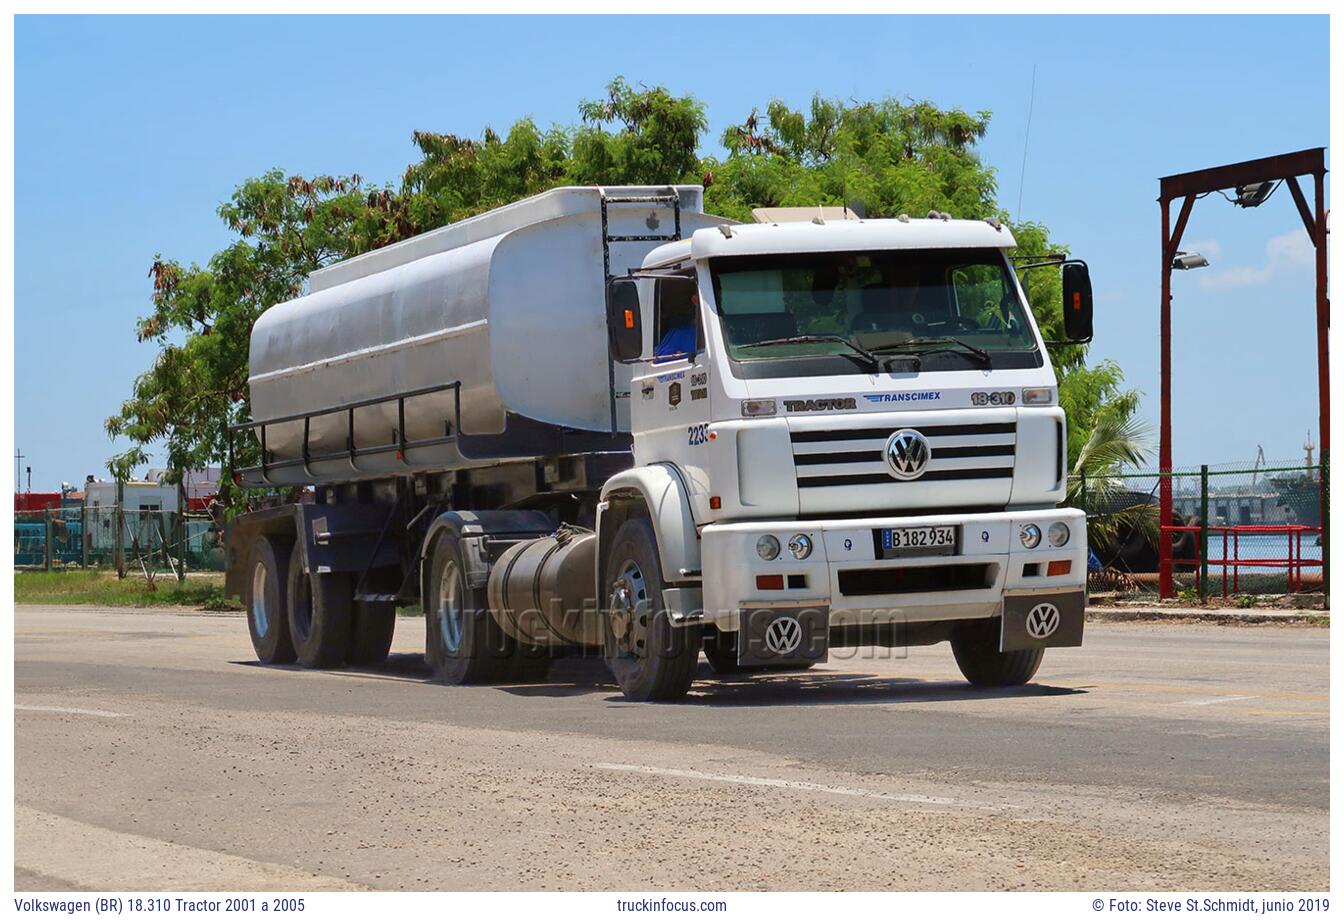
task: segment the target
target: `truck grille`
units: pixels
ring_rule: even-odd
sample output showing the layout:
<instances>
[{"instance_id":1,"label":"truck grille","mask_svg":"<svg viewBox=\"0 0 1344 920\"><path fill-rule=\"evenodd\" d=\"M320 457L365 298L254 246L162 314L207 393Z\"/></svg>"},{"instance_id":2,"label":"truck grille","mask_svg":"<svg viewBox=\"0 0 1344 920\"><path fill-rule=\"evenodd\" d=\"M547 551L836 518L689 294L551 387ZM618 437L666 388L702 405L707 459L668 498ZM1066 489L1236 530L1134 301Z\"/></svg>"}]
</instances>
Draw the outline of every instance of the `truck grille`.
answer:
<instances>
[{"instance_id":1,"label":"truck grille","mask_svg":"<svg viewBox=\"0 0 1344 920\"><path fill-rule=\"evenodd\" d=\"M791 431L791 438L799 488L811 489L843 486L909 484L944 481L1012 479L1016 446L1016 421L986 423L915 425L904 426L920 432L929 441L931 457L928 469L919 479L909 483L901 483L890 475L883 453L887 440L898 427Z\"/></svg>"}]
</instances>

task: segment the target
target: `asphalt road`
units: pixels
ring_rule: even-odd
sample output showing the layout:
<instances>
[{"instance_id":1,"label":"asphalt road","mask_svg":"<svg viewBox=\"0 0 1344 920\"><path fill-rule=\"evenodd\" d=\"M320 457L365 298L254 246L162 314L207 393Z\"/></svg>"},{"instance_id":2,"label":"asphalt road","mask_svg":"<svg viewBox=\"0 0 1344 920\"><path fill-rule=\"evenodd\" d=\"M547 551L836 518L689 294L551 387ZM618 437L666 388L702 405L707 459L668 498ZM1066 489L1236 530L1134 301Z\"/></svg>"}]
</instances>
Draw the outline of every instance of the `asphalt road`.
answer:
<instances>
[{"instance_id":1,"label":"asphalt road","mask_svg":"<svg viewBox=\"0 0 1344 920\"><path fill-rule=\"evenodd\" d=\"M686 702L668 705L626 704L597 661L561 661L545 685L448 689L428 683L422 667L423 620L402 617L392 659L376 671L324 672L257 666L240 615L20 606L15 613L15 878L18 889L715 889L1067 889L1319 890L1328 887L1328 628L1090 623L1083 648L1049 651L1034 684L1008 692L974 691L962 682L946 645L881 658L869 650L837 650L829 664L808 673L700 681Z\"/></svg>"}]
</instances>

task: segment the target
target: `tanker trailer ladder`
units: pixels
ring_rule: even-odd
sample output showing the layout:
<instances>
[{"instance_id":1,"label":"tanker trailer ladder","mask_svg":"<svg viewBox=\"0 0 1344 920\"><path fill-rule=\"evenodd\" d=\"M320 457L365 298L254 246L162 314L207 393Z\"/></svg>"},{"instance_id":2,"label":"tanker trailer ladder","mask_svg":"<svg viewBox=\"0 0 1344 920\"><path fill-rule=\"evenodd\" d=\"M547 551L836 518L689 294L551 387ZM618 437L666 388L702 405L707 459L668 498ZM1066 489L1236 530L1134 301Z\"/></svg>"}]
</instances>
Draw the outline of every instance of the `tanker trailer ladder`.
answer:
<instances>
[{"instance_id":1,"label":"tanker trailer ladder","mask_svg":"<svg viewBox=\"0 0 1344 920\"><path fill-rule=\"evenodd\" d=\"M668 194L652 195L628 195L608 196L605 188L599 187L603 249L603 285L606 313L610 310L610 282L612 278L610 267L610 244L622 242L670 242L681 240L681 204L679 194L674 186L668 185ZM609 235L609 204L634 204L638 203L661 204L672 204L674 225L673 234L631 235ZM608 359L608 372L610 415L610 430L612 434L618 433L617 396L629 398L630 393L617 394L615 390L615 380L614 363Z\"/></svg>"}]
</instances>

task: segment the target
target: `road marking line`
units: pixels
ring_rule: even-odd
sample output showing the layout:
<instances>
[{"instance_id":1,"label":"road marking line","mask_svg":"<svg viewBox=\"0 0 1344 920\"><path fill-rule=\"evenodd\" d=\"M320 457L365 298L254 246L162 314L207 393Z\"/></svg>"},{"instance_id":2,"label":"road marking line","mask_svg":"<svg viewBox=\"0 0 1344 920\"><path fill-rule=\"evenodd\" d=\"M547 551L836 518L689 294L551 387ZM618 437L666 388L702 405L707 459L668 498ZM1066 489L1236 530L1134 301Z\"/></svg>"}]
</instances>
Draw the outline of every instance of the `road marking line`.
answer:
<instances>
[{"instance_id":1,"label":"road marking line","mask_svg":"<svg viewBox=\"0 0 1344 920\"><path fill-rule=\"evenodd\" d=\"M1183 705L1196 706L1205 706L1237 701L1256 699L1257 697L1253 695L1244 695L1240 696L1227 696L1208 699L1201 699L1185 701Z\"/></svg>"},{"instance_id":2,"label":"road marking line","mask_svg":"<svg viewBox=\"0 0 1344 920\"><path fill-rule=\"evenodd\" d=\"M21 711L82 715L106 718L121 718L123 714L106 710L66 707L16 704L13 709Z\"/></svg>"},{"instance_id":3,"label":"road marking line","mask_svg":"<svg viewBox=\"0 0 1344 920\"><path fill-rule=\"evenodd\" d=\"M119 832L17 804L14 813L14 861L17 868L97 891L306 891L367 890L365 886L346 880L314 874L296 867L258 861L145 836Z\"/></svg>"},{"instance_id":4,"label":"road marking line","mask_svg":"<svg viewBox=\"0 0 1344 920\"><path fill-rule=\"evenodd\" d=\"M593 768L613 771L632 772L747 785L791 789L854 797L870 798L919 804L958 807L985 810L996 810L1019 807L1014 805L975 802L944 797L892 793L800 781L750 776L746 775L713 773L684 769L656 767L632 764L594 763Z\"/></svg>"}]
</instances>

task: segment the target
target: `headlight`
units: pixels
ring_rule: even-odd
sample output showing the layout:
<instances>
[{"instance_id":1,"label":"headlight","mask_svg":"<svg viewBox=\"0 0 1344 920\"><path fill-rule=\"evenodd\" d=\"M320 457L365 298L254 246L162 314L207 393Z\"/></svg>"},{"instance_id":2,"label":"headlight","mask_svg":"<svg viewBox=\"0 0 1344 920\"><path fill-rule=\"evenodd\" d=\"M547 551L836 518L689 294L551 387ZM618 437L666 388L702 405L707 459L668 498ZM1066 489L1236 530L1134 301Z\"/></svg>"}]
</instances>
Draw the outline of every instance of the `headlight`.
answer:
<instances>
[{"instance_id":1,"label":"headlight","mask_svg":"<svg viewBox=\"0 0 1344 920\"><path fill-rule=\"evenodd\" d=\"M794 535L788 543L788 547L792 555L797 559L801 560L807 558L812 552L812 542L809 537L804 534L799 533Z\"/></svg>"},{"instance_id":2,"label":"headlight","mask_svg":"<svg viewBox=\"0 0 1344 920\"><path fill-rule=\"evenodd\" d=\"M741 400L741 416L746 417L771 417L777 415L777 404L775 399L762 399L758 400Z\"/></svg>"},{"instance_id":3,"label":"headlight","mask_svg":"<svg viewBox=\"0 0 1344 920\"><path fill-rule=\"evenodd\" d=\"M1070 537L1070 531L1067 525L1062 522L1054 522L1049 527L1047 531L1047 539L1051 546L1056 547L1063 547L1068 541Z\"/></svg>"},{"instance_id":4,"label":"headlight","mask_svg":"<svg viewBox=\"0 0 1344 920\"><path fill-rule=\"evenodd\" d=\"M1023 546L1028 549L1034 549L1039 545L1042 535L1040 528L1034 524L1029 524L1022 526L1019 532L1019 537Z\"/></svg>"},{"instance_id":5,"label":"headlight","mask_svg":"<svg viewBox=\"0 0 1344 920\"><path fill-rule=\"evenodd\" d=\"M760 537L757 542L756 549L759 556L766 561L771 561L778 557L780 550L780 543L778 539L772 535L767 534Z\"/></svg>"},{"instance_id":6,"label":"headlight","mask_svg":"<svg viewBox=\"0 0 1344 920\"><path fill-rule=\"evenodd\" d=\"M1053 403L1053 393L1051 388L1046 387L1044 388L1024 388L1022 391L1022 400L1024 405L1049 405Z\"/></svg>"}]
</instances>

